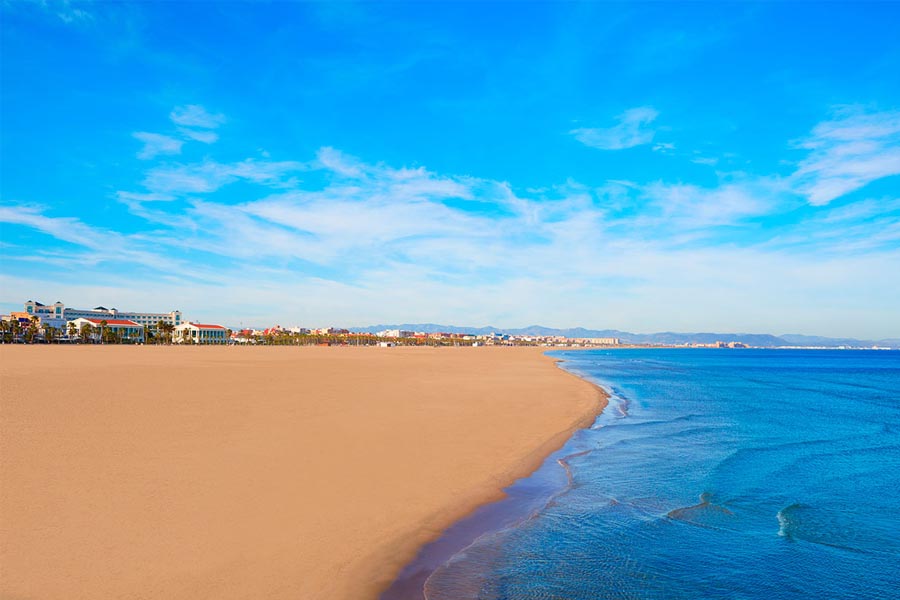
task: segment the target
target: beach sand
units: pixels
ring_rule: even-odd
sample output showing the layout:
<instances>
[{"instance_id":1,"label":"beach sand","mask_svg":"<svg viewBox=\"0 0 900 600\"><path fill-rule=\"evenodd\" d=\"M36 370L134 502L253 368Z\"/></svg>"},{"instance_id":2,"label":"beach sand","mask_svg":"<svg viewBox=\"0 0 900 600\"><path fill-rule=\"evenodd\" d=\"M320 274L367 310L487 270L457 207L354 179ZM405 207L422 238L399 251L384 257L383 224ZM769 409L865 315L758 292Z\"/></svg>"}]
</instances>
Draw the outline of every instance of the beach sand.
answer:
<instances>
[{"instance_id":1,"label":"beach sand","mask_svg":"<svg viewBox=\"0 0 900 600\"><path fill-rule=\"evenodd\" d=\"M167 347L0 346L0 599L76 599L83 598L359 600L376 598L424 543L477 506L500 497L502 488L533 470L576 429L588 425L606 402L599 389L561 370L537 348Z\"/></svg>"}]
</instances>

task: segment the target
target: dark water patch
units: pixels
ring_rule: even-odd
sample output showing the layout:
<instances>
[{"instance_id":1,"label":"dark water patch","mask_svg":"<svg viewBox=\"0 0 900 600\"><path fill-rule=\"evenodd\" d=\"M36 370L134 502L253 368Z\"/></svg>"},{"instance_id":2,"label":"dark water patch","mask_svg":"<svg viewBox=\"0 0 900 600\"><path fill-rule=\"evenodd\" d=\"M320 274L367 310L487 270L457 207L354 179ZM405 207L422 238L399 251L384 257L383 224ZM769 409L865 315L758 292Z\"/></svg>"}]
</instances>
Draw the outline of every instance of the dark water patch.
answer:
<instances>
[{"instance_id":1,"label":"dark water patch","mask_svg":"<svg viewBox=\"0 0 900 600\"><path fill-rule=\"evenodd\" d=\"M735 513L724 506L712 503L712 495L708 492L703 492L700 496L700 503L693 505L674 509L669 511L666 516L671 519L697 526L718 529L723 529L735 523Z\"/></svg>"}]
</instances>

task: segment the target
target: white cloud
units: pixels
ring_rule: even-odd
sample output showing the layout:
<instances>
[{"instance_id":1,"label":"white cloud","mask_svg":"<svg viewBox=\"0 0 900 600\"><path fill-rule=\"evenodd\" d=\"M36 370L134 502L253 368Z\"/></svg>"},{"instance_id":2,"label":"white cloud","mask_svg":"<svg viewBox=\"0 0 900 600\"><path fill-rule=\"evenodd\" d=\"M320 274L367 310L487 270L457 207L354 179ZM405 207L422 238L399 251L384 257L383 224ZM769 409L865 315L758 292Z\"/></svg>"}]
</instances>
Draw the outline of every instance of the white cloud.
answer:
<instances>
[{"instance_id":1,"label":"white cloud","mask_svg":"<svg viewBox=\"0 0 900 600\"><path fill-rule=\"evenodd\" d=\"M168 194L156 193L139 193L120 191L116 193L118 201L119 200L126 203L133 202L137 203L152 202L165 202L175 200L174 196Z\"/></svg>"},{"instance_id":2,"label":"white cloud","mask_svg":"<svg viewBox=\"0 0 900 600\"><path fill-rule=\"evenodd\" d=\"M653 145L652 149L655 151L665 153L672 153L676 148L674 143L665 143L661 142Z\"/></svg>"},{"instance_id":3,"label":"white cloud","mask_svg":"<svg viewBox=\"0 0 900 600\"><path fill-rule=\"evenodd\" d=\"M30 4L39 6L45 11L56 16L65 23L70 25L75 24L89 22L94 20L94 16L85 8L90 3L85 1L80 2L71 0L33 0Z\"/></svg>"},{"instance_id":4,"label":"white cloud","mask_svg":"<svg viewBox=\"0 0 900 600\"><path fill-rule=\"evenodd\" d=\"M69 217L59 217L53 218L45 216L39 208L25 206L0 206L0 222L27 226L63 241L91 248L100 248L110 241L109 234L94 229L86 225L77 218Z\"/></svg>"},{"instance_id":5,"label":"white cloud","mask_svg":"<svg viewBox=\"0 0 900 600\"><path fill-rule=\"evenodd\" d=\"M289 161L259 161L248 159L234 163L221 163L209 160L202 163L158 166L148 171L144 180L144 186L153 193L172 195L211 193L228 184L243 180L258 184L275 187L280 187L286 184L285 176L290 173L307 169L306 164Z\"/></svg>"},{"instance_id":6,"label":"white cloud","mask_svg":"<svg viewBox=\"0 0 900 600\"><path fill-rule=\"evenodd\" d=\"M643 194L660 209L663 221L668 227L675 226L682 229L706 228L714 226L735 224L745 219L770 213L774 207L779 191L775 183L757 179L752 181L724 184L714 188L703 188L696 185L655 183L642 188Z\"/></svg>"},{"instance_id":7,"label":"white cloud","mask_svg":"<svg viewBox=\"0 0 900 600\"><path fill-rule=\"evenodd\" d=\"M619 124L609 128L578 128L569 132L580 142L590 147L605 150L616 150L629 148L649 143L654 139L655 131L648 126L657 118L659 113L650 106L631 108L617 118ZM661 149L665 148L661 144Z\"/></svg>"},{"instance_id":8,"label":"white cloud","mask_svg":"<svg viewBox=\"0 0 900 600\"><path fill-rule=\"evenodd\" d=\"M133 137L143 142L144 144L143 148L137 153L137 157L144 160L154 158L159 155L171 155L180 154L183 145L183 141L161 134L145 132L134 132Z\"/></svg>"},{"instance_id":9,"label":"white cloud","mask_svg":"<svg viewBox=\"0 0 900 600\"><path fill-rule=\"evenodd\" d=\"M317 162L324 168L344 177L353 178L358 178L364 176L364 166L358 161L352 157L348 157L336 149L329 147L324 147L319 150L317 154Z\"/></svg>"},{"instance_id":10,"label":"white cloud","mask_svg":"<svg viewBox=\"0 0 900 600\"><path fill-rule=\"evenodd\" d=\"M177 129L181 135L186 138L208 144L215 143L219 138L218 134L212 131L208 131L181 127Z\"/></svg>"},{"instance_id":11,"label":"white cloud","mask_svg":"<svg viewBox=\"0 0 900 600\"><path fill-rule=\"evenodd\" d=\"M900 111L866 112L858 107L848 107L838 111L833 119L818 124L806 138L796 143L797 147L811 151L808 156L798 166L791 178L794 188L813 205L823 205L863 187L876 180L900 174Z\"/></svg>"},{"instance_id":12,"label":"white cloud","mask_svg":"<svg viewBox=\"0 0 900 600\"><path fill-rule=\"evenodd\" d=\"M202 105L186 105L176 107L170 114L170 119L178 126L206 129L213 129L217 128L225 122L225 116L220 114L209 113Z\"/></svg>"}]
</instances>

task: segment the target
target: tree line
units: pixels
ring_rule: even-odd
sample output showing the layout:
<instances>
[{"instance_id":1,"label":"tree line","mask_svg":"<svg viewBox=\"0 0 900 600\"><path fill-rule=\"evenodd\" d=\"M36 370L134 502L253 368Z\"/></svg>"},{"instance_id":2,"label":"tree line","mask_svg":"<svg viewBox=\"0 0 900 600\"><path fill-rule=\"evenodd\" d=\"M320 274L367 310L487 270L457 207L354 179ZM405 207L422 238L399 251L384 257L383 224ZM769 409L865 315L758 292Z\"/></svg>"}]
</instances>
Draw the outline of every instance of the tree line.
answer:
<instances>
[{"instance_id":1,"label":"tree line","mask_svg":"<svg viewBox=\"0 0 900 600\"><path fill-rule=\"evenodd\" d=\"M141 339L126 335L114 328L110 328L107 320L101 320L97 327L85 322L79 327L71 320L61 329L46 323L40 323L40 318L34 315L27 323L16 319L0 321L0 343L24 343L28 344L43 343L106 344L128 344L141 343ZM172 344L174 340L175 325L160 319L154 327L144 327L144 336L143 343L156 344Z\"/></svg>"}]
</instances>

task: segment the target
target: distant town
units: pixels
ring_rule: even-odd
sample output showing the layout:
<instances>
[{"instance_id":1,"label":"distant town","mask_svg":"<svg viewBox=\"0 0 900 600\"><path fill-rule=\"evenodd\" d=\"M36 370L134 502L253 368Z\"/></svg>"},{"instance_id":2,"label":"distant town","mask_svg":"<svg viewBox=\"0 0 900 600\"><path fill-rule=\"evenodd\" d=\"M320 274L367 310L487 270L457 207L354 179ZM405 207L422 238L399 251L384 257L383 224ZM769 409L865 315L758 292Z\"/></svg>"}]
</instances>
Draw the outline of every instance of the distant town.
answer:
<instances>
[{"instance_id":1,"label":"distant town","mask_svg":"<svg viewBox=\"0 0 900 600\"><path fill-rule=\"evenodd\" d=\"M262 329L236 327L186 320L181 311L157 312L133 312L100 306L90 309L71 308L58 301L50 305L30 300L23 304L23 310L0 316L0 343L51 344L169 344L192 345L303 345L406 346L533 346L556 347L608 347L728 348L732 349L757 347L796 348L864 348L891 349L874 345L756 345L737 340L644 342L624 341L619 337L583 337L526 333L439 331L418 331L411 329L386 329L379 331L354 331L346 328L328 327L313 328L272 326Z\"/></svg>"}]
</instances>

